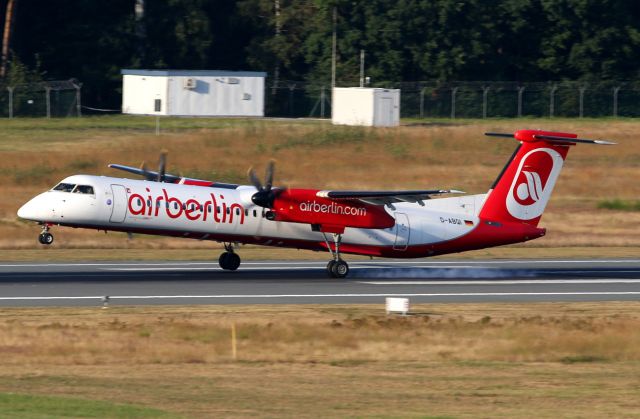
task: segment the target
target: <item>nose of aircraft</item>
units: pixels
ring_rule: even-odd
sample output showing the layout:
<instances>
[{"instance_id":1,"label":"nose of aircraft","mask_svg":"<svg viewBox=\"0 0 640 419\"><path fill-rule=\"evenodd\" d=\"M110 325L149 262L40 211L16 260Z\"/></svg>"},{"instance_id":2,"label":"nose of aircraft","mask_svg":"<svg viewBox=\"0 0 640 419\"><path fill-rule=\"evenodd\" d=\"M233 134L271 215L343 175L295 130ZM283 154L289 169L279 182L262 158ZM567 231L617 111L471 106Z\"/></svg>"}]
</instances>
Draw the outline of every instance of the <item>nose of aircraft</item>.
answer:
<instances>
[{"instance_id":1,"label":"nose of aircraft","mask_svg":"<svg viewBox=\"0 0 640 419\"><path fill-rule=\"evenodd\" d=\"M40 201L40 196L36 196L20 207L17 213L18 217L26 220L41 221L45 221L42 219L43 211L42 206Z\"/></svg>"}]
</instances>

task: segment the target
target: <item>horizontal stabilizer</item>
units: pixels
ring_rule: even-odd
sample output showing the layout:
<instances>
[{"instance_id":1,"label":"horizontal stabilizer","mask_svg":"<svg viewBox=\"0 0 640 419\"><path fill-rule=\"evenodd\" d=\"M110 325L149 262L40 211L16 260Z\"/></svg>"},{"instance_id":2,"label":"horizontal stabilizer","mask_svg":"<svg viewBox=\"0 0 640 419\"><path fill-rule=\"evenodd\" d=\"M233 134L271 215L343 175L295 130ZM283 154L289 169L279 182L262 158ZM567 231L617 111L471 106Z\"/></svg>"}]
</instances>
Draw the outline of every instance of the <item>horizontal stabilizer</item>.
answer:
<instances>
[{"instance_id":1,"label":"horizontal stabilizer","mask_svg":"<svg viewBox=\"0 0 640 419\"><path fill-rule=\"evenodd\" d=\"M579 143L603 145L614 145L618 143L606 140L599 140L575 138L575 134L551 135L545 134L541 131L523 130L512 134L510 133L503 133L487 132L483 135L495 137L514 138L522 141L543 140L554 143L561 144L572 144Z\"/></svg>"},{"instance_id":2,"label":"horizontal stabilizer","mask_svg":"<svg viewBox=\"0 0 640 419\"><path fill-rule=\"evenodd\" d=\"M553 142L557 142L582 143L604 145L616 145L617 143L605 140L594 140L590 139L570 138L560 137L545 135L534 135L534 138L541 139Z\"/></svg>"}]
</instances>

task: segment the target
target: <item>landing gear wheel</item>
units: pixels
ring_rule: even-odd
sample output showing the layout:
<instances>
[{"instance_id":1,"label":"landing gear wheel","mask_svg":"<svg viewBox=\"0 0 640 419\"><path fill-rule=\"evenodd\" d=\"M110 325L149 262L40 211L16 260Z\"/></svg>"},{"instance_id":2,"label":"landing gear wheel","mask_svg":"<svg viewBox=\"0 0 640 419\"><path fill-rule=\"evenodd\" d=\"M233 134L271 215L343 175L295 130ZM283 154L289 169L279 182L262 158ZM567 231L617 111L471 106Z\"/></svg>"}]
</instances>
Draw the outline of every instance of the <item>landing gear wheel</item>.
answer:
<instances>
[{"instance_id":1,"label":"landing gear wheel","mask_svg":"<svg viewBox=\"0 0 640 419\"><path fill-rule=\"evenodd\" d=\"M220 255L219 260L219 264L222 269L226 270L230 270L232 271L237 270L241 263L241 258L237 254L230 252L225 252Z\"/></svg>"},{"instance_id":2,"label":"landing gear wheel","mask_svg":"<svg viewBox=\"0 0 640 419\"><path fill-rule=\"evenodd\" d=\"M335 266L336 261L334 260L330 260L327 265L326 269L329 276L334 277L332 271L334 264Z\"/></svg>"},{"instance_id":3,"label":"landing gear wheel","mask_svg":"<svg viewBox=\"0 0 640 419\"><path fill-rule=\"evenodd\" d=\"M45 232L44 232L39 235L38 240L41 244L47 245L51 245L53 243L54 239L53 235L49 233Z\"/></svg>"},{"instance_id":4,"label":"landing gear wheel","mask_svg":"<svg viewBox=\"0 0 640 419\"><path fill-rule=\"evenodd\" d=\"M339 261L332 261L334 262L332 266L331 267L330 273L332 277L337 278L344 278L348 275L349 271L349 269L348 265L345 261L341 260L337 260Z\"/></svg>"}]
</instances>

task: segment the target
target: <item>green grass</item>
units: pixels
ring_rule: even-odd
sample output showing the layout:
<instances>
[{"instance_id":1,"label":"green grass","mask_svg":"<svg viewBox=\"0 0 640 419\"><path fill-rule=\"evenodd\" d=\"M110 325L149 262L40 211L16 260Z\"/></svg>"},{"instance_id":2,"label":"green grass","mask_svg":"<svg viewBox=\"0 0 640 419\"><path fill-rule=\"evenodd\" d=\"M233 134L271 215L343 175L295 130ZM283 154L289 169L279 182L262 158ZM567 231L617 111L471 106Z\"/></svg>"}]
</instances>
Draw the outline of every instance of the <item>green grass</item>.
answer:
<instances>
[{"instance_id":1,"label":"green grass","mask_svg":"<svg viewBox=\"0 0 640 419\"><path fill-rule=\"evenodd\" d=\"M598 209L605 209L623 211L640 211L640 201L633 201L617 199L611 200L603 200L598 203Z\"/></svg>"},{"instance_id":2,"label":"green grass","mask_svg":"<svg viewBox=\"0 0 640 419\"><path fill-rule=\"evenodd\" d=\"M156 117L143 115L110 115L106 116L83 116L79 118L26 118L0 119L0 132L39 130L53 131L86 129L133 130L138 129L151 130L155 131L156 125ZM160 116L160 129L183 130L188 130L204 128L225 128L235 126L258 127L262 124L269 123L281 123L271 119L253 118L178 117ZM317 121L301 121L295 120L294 123L317 123Z\"/></svg>"},{"instance_id":3,"label":"green grass","mask_svg":"<svg viewBox=\"0 0 640 419\"><path fill-rule=\"evenodd\" d=\"M273 145L273 151L276 152L285 149L301 147L306 149L334 145L352 144L366 142L375 142L378 138L378 134L375 130L365 127L352 127L343 126L339 127L331 127L327 129L318 130L294 137L286 137L283 142Z\"/></svg>"},{"instance_id":4,"label":"green grass","mask_svg":"<svg viewBox=\"0 0 640 419\"><path fill-rule=\"evenodd\" d=\"M160 410L127 404L120 404L101 401L77 399L62 397L43 396L7 393L0 393L0 416L10 418L35 418L39 419L52 418L172 418L177 416Z\"/></svg>"}]
</instances>

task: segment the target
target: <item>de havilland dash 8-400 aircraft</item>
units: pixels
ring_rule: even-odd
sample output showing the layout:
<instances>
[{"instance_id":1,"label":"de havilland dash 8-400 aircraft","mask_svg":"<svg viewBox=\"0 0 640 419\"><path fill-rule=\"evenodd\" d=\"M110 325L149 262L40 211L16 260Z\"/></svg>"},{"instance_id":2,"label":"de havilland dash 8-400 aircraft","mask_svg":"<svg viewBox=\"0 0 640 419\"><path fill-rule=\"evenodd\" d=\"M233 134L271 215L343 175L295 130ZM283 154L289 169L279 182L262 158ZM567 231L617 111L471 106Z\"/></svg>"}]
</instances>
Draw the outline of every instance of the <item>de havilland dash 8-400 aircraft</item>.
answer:
<instances>
[{"instance_id":1,"label":"de havilland dash 8-400 aircraft","mask_svg":"<svg viewBox=\"0 0 640 419\"><path fill-rule=\"evenodd\" d=\"M343 253L392 258L418 258L522 242L542 237L547 230L537 227L559 175L570 147L579 143L615 144L609 141L580 139L575 134L534 130L519 130L513 134L485 133L490 136L514 138L520 143L487 194L453 196L431 199L443 195L464 193L456 190L423 190L367 191L294 189L273 187L274 162L268 164L264 186L251 168L249 175L252 185L239 185L187 178L165 173L165 154L161 154L159 171L113 164L109 167L143 176L145 180L86 175L69 176L50 190L35 196L18 210L18 217L38 222L43 228L38 240L47 246L54 241L50 230L53 225L210 240L224 243L225 252L220 255L219 264L223 270L237 270L241 259L235 251L238 244L249 244L326 251L332 256L326 268L330 277L345 278L350 269L342 257Z\"/></svg>"}]
</instances>

